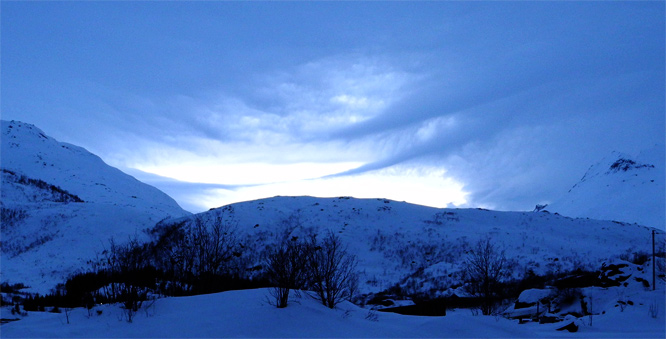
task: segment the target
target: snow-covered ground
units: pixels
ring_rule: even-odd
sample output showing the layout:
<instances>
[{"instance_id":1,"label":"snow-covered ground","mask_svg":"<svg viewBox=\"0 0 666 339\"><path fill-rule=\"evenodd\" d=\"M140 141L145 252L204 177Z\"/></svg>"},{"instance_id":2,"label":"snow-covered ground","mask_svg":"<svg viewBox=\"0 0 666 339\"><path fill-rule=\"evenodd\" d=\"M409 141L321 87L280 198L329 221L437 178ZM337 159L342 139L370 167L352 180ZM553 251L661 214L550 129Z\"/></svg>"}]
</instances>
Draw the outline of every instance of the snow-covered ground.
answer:
<instances>
[{"instance_id":1,"label":"snow-covered ground","mask_svg":"<svg viewBox=\"0 0 666 339\"><path fill-rule=\"evenodd\" d=\"M635 299L635 304L624 309L612 308L604 314L594 315L591 326L588 317L578 320L579 330L575 333L557 331L564 323L545 324L531 323L520 324L515 320L491 316L473 316L469 310L462 309L450 310L444 317L421 317L371 311L347 302L341 304L335 309L328 309L303 293L300 297L294 296L287 308L277 309L267 301L269 294L267 289L257 289L196 296L158 299L150 308L138 311L132 323L128 323L117 305L96 306L90 318L86 309L73 309L70 314L70 324L66 323L66 314L32 312L21 320L1 325L2 337L58 337L62 338L87 337L299 337L417 337L421 338L430 337L478 338L482 337L517 338L553 337L638 338L663 338L665 333L663 289L655 292L645 291ZM656 303L660 313L653 319L649 313L650 303ZM2 318L13 317L4 308Z\"/></svg>"}]
</instances>

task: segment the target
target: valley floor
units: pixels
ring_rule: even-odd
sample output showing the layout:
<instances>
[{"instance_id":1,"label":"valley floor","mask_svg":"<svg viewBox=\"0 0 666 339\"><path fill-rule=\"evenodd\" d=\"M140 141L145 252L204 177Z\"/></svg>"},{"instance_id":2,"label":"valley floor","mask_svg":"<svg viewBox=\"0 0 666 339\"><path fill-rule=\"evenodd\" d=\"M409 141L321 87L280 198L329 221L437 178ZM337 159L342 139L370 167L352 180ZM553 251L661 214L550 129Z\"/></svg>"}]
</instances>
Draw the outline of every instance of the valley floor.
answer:
<instances>
[{"instance_id":1,"label":"valley floor","mask_svg":"<svg viewBox=\"0 0 666 339\"><path fill-rule=\"evenodd\" d=\"M409 316L371 311L349 303L343 303L333 310L326 308L305 294L294 296L287 308L278 309L270 305L268 289L256 289L195 296L159 299L150 307L138 311L132 324L124 320L122 311L118 305L103 305L95 307L90 317L87 310L80 308L70 311L68 325L64 313L31 312L21 320L1 325L0 336L4 338L17 337L163 337L403 337L452 337L456 338L497 337L521 337L525 338L544 337L589 337L608 338L613 337L664 338L666 333L664 291L646 291L636 302L634 306L624 309L612 308L602 315L594 315L591 326L587 317L578 321L580 327L577 333L555 331L565 323L541 324L534 323L518 324L518 321L492 316L473 316L469 310L450 310L446 317L429 317ZM655 319L649 315L649 304L656 304L659 313ZM13 318L8 308L2 308L2 319Z\"/></svg>"}]
</instances>

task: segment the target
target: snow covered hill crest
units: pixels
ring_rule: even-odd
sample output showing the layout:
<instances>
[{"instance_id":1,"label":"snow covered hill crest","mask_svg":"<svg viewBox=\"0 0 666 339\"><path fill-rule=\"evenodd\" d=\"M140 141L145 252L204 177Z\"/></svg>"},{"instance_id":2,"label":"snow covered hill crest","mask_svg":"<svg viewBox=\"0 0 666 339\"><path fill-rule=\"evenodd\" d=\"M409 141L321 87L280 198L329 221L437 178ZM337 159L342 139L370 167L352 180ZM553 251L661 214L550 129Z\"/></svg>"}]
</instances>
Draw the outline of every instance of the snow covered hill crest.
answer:
<instances>
[{"instance_id":1,"label":"snow covered hill crest","mask_svg":"<svg viewBox=\"0 0 666 339\"><path fill-rule=\"evenodd\" d=\"M2 206L2 281L20 282L32 286L35 291L46 292L75 271L82 268L110 238L124 239L154 225L162 219L189 215L168 195L104 163L101 159L82 148L55 140L33 125L12 121L2 121L1 163L2 187L0 202Z\"/></svg>"},{"instance_id":2,"label":"snow covered hill crest","mask_svg":"<svg viewBox=\"0 0 666 339\"><path fill-rule=\"evenodd\" d=\"M572 217L587 217L595 219L610 220L639 224L657 228L662 230L666 229L666 218L665 154L664 144L642 151L639 155L631 156L615 152L589 168L580 181L576 184L565 194L545 208L549 211Z\"/></svg>"},{"instance_id":3,"label":"snow covered hill crest","mask_svg":"<svg viewBox=\"0 0 666 339\"><path fill-rule=\"evenodd\" d=\"M360 293L376 293L397 287L407 295L422 294L434 297L460 296L467 253L481 240L490 238L495 246L503 251L509 260L510 270L513 278L521 278L530 272L540 275L554 274L576 270L597 270L605 263L650 251L652 228L640 225L582 218L576 219L546 212L504 212L481 209L440 209L384 199L357 199L349 197L322 198L304 197L277 197L228 205L189 217L211 224L217 219L236 226L240 242L244 248L261 250L286 234L293 239L304 239L311 235L324 235L331 232L340 238L350 252L358 257L359 289ZM247 268L259 267L263 262L262 256L253 256L252 251L243 251L249 255L245 262ZM657 249L663 249L664 231L657 231Z\"/></svg>"},{"instance_id":4,"label":"snow covered hill crest","mask_svg":"<svg viewBox=\"0 0 666 339\"><path fill-rule=\"evenodd\" d=\"M113 167L109 166L97 156L78 146L60 142L46 135L43 131L31 124L13 121L1 121L2 132L1 167L35 179L39 179L62 188L77 195L86 202L108 203L134 205L141 205L167 213L181 210L177 203L170 197L156 188L143 183Z\"/></svg>"}]
</instances>

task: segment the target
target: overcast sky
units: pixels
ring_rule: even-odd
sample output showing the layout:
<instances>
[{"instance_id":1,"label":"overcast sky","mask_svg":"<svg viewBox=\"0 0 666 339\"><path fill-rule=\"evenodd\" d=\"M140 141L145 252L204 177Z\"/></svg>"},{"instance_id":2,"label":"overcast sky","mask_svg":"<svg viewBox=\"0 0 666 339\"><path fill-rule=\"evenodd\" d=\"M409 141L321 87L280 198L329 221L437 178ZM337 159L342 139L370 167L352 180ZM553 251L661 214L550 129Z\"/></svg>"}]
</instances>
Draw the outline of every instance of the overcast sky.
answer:
<instances>
[{"instance_id":1,"label":"overcast sky","mask_svg":"<svg viewBox=\"0 0 666 339\"><path fill-rule=\"evenodd\" d=\"M614 150L631 154L664 141L665 111L665 2L641 2L249 2L1 2L2 119L33 123L56 139L85 147L109 163L167 192L185 208L195 212L229 203L279 195L382 197L434 206L484 207L505 210L531 210L535 204L552 201L576 183L589 167Z\"/></svg>"}]
</instances>

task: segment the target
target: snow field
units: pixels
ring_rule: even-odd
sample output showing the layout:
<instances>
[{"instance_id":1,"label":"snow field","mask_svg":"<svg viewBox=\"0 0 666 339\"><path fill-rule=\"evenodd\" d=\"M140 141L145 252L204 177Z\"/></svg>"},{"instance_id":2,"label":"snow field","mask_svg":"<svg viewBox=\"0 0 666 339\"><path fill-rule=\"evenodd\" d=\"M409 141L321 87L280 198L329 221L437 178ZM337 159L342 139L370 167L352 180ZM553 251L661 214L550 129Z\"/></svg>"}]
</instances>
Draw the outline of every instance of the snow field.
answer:
<instances>
[{"instance_id":1,"label":"snow field","mask_svg":"<svg viewBox=\"0 0 666 339\"><path fill-rule=\"evenodd\" d=\"M636 299L636 306L628 307L622 312L618 309L612 309L602 315L595 315L591 326L585 317L575 321L580 325L578 332L574 333L555 331L566 323L546 324L529 323L521 324L514 320L490 316L474 316L466 309L450 310L446 317L422 317L370 311L347 302L341 304L335 309L328 309L303 293L300 298L294 294L288 307L280 310L268 303L268 289L255 289L186 297L161 298L150 308L138 312L132 324L126 322L118 305L95 306L92 316L88 317L87 310L79 308L71 311L69 325L64 314L32 312L21 320L2 325L2 337L60 338L91 337L162 337L166 338L181 337L363 337L385 338L432 337L474 338L485 337L508 338L563 337L599 338L620 337L663 338L665 333L663 291L646 292ZM658 318L651 318L648 313L649 302L656 301L660 310ZM11 317L6 309L2 309L3 318ZM370 312L376 316L375 320L367 319Z\"/></svg>"}]
</instances>

